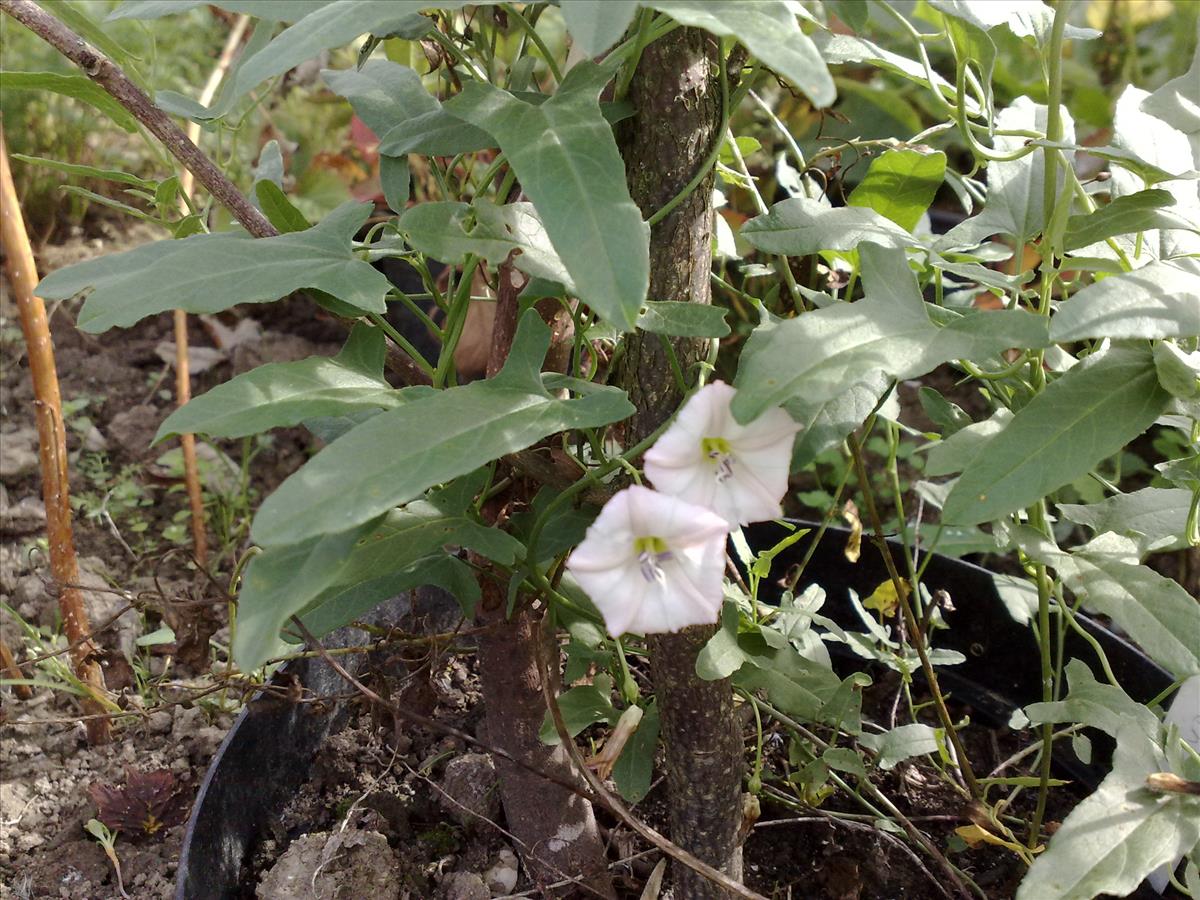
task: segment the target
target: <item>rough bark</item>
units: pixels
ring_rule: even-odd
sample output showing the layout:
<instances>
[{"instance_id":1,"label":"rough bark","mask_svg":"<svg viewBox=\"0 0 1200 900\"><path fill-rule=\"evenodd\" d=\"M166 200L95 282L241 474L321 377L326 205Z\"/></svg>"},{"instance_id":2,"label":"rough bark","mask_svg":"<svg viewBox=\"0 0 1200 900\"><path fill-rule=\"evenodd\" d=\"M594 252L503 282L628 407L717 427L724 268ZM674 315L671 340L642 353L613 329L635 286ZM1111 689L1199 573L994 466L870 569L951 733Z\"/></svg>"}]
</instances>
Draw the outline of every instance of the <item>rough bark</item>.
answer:
<instances>
[{"instance_id":1,"label":"rough bark","mask_svg":"<svg viewBox=\"0 0 1200 900\"><path fill-rule=\"evenodd\" d=\"M741 877L741 850L738 840L743 749L733 716L732 688L729 681L702 681L695 673L695 657L713 633L716 626L697 626L676 634L654 636L649 642L652 671L662 714L662 730L666 753L672 841L739 881ZM631 85L630 98L638 112L622 136L630 193L647 218L667 202L693 177L720 135L719 47L715 38L698 29L680 28L645 49ZM649 299L710 303L712 175L651 231ZM648 435L674 412L682 398L661 341L654 335L631 335L620 377L637 409L626 440L631 444ZM694 900L732 896L728 892L684 865L674 866L676 895ZM671 342L684 373L707 354L707 341L682 338Z\"/></svg>"},{"instance_id":2,"label":"rough bark","mask_svg":"<svg viewBox=\"0 0 1200 900\"><path fill-rule=\"evenodd\" d=\"M546 710L534 642L542 640L541 613L525 607L506 620L506 592L500 583L484 577L479 622L490 626L480 637L479 662L488 740L528 766L583 786L564 747L543 744L538 735ZM576 896L616 899L603 847L591 804L578 795L502 758L496 760L502 800L508 827L522 843L521 854L534 882L543 887L542 897ZM549 889L543 886L584 875L578 888ZM558 659L558 646L547 640L542 655L549 659Z\"/></svg>"},{"instance_id":3,"label":"rough bark","mask_svg":"<svg viewBox=\"0 0 1200 900\"><path fill-rule=\"evenodd\" d=\"M476 619L488 628L480 635L479 662L488 740L533 769L551 773L561 780L584 787L564 747L544 745L539 734L546 710L543 692L541 659L558 661L558 647L542 628L542 613L523 606L507 619L507 595L502 584L487 569L487 560L474 556L474 562L481 567L480 583L482 598ZM548 783L532 771L499 757L496 761L502 800L508 827L522 841L521 853L535 883L544 886L586 874L578 888L543 889L547 897L582 896L615 899L615 891L606 866L605 849L589 802L558 784ZM509 354L517 326L518 295L525 282L509 261L497 268L498 292L487 373L490 378L500 371ZM484 510L490 521L498 517L498 505L523 498L526 485L520 480L504 498L497 498ZM558 683L549 686L557 694Z\"/></svg>"}]
</instances>

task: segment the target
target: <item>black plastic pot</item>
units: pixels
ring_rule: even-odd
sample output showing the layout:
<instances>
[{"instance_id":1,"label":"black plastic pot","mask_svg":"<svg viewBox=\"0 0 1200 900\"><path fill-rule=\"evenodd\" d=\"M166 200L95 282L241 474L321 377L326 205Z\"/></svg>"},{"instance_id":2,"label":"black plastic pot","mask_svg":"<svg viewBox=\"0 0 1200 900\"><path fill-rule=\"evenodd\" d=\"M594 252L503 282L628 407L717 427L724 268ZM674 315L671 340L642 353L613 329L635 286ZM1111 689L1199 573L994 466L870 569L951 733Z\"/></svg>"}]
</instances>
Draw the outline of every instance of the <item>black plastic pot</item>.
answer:
<instances>
[{"instance_id":1,"label":"black plastic pot","mask_svg":"<svg viewBox=\"0 0 1200 900\"><path fill-rule=\"evenodd\" d=\"M312 762L321 741L347 724L348 705L332 699L326 704L294 704L261 694L245 707L213 760L201 786L186 830L177 881L176 900L221 900L253 896L254 885L246 870L254 851L297 788L307 780ZM956 609L944 615L951 628L938 634L938 646L963 652L966 662L938 670L944 689L971 706L974 719L993 726L1004 726L1015 709L1041 698L1037 646L1030 629L1011 618L995 587L993 575L984 568L936 555L925 570L924 582L931 591L946 590ZM842 555L849 532L830 528L821 540L798 586L820 583L829 597L821 612L852 629L861 626L848 602L849 589L864 597L888 577L884 563L871 546L864 546L861 561L851 566ZM1079 621L1097 639L1126 691L1144 703L1169 688L1173 679L1136 647L1082 614ZM303 659L285 668L274 680L285 687L296 679L311 693L332 698L347 691L344 682L320 659ZM1104 775L1103 767L1084 765L1068 753L1056 758L1082 784L1094 789ZM788 531L772 522L748 528L747 539L755 550L773 547ZM1066 653L1099 670L1093 647L1072 633L1066 638ZM781 573L800 561L812 540L807 536L775 558ZM383 620L396 621L408 608L400 602L384 612ZM1157 899L1158 895L1144 884L1133 897Z\"/></svg>"}]
</instances>

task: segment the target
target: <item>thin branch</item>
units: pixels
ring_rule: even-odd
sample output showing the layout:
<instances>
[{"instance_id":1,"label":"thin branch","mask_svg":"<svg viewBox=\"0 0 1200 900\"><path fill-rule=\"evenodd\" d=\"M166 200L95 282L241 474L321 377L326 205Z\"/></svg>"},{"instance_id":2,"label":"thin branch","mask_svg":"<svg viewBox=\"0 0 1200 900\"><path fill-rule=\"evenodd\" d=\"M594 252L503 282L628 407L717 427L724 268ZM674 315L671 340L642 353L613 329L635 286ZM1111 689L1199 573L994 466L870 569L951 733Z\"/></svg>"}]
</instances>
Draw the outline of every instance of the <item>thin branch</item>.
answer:
<instances>
[{"instance_id":1,"label":"thin branch","mask_svg":"<svg viewBox=\"0 0 1200 900\"><path fill-rule=\"evenodd\" d=\"M164 146L254 237L276 236L278 232L265 217L161 109L135 84L127 77L118 65L30 0L0 0L0 9L27 27L82 69L85 74L112 96L165 145Z\"/></svg>"}]
</instances>

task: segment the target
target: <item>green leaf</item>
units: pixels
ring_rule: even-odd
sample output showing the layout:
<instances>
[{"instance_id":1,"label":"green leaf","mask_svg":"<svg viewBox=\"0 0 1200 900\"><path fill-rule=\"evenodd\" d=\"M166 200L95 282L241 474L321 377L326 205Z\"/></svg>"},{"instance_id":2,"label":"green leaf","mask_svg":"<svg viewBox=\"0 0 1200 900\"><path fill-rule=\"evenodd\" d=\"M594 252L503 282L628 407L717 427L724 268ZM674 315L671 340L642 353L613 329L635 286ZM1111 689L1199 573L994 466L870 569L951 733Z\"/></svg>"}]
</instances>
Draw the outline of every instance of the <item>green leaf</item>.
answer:
<instances>
[{"instance_id":1,"label":"green leaf","mask_svg":"<svg viewBox=\"0 0 1200 900\"><path fill-rule=\"evenodd\" d=\"M512 565L524 549L519 542L499 529L482 525L465 512L483 482L480 477L467 477L387 515L376 525L351 530L347 541L340 535L316 538L291 546L269 547L254 561L265 559L255 582L245 582L239 598L239 640L249 613L255 632L234 648L241 666L249 668L260 665L273 646L279 631L289 616L304 611L303 620L323 632L345 623L340 617L360 615L380 600L424 583L441 583L466 606L479 599L470 585L473 580L451 565L441 564L431 554L447 559L443 546L464 546L505 565ZM323 568L316 574L304 568L303 553L320 552Z\"/></svg>"},{"instance_id":2,"label":"green leaf","mask_svg":"<svg viewBox=\"0 0 1200 900\"><path fill-rule=\"evenodd\" d=\"M640 330L677 337L721 338L730 334L730 328L726 320L726 310L715 306L684 301L646 301L637 319L637 326Z\"/></svg>"},{"instance_id":3,"label":"green leaf","mask_svg":"<svg viewBox=\"0 0 1200 900\"><path fill-rule=\"evenodd\" d=\"M876 764L883 770L889 770L901 761L916 756L937 752L939 744L937 730L925 724L910 724L899 726L881 734L872 734L864 733L859 736L859 743L877 752Z\"/></svg>"},{"instance_id":4,"label":"green leaf","mask_svg":"<svg viewBox=\"0 0 1200 900\"><path fill-rule=\"evenodd\" d=\"M379 150L384 154L397 156L413 153L435 156L451 156L496 147L498 142L487 132L457 118L439 103L437 108L420 114L395 125L381 136Z\"/></svg>"},{"instance_id":5,"label":"green leaf","mask_svg":"<svg viewBox=\"0 0 1200 900\"><path fill-rule=\"evenodd\" d=\"M620 715L611 702L611 677L604 675L598 675L594 684L573 687L559 695L558 702L568 734L574 737L588 727L598 722L604 722L613 725ZM550 712L547 710L538 737L544 744L559 745L560 739Z\"/></svg>"},{"instance_id":6,"label":"green leaf","mask_svg":"<svg viewBox=\"0 0 1200 900\"><path fill-rule=\"evenodd\" d=\"M480 83L471 83L444 107L455 115L493 134L539 214L550 239L574 283L578 297L622 330L631 330L647 293L649 268L649 231L628 192L623 163L610 126L603 118L597 98L610 73L585 60L571 69L556 94L538 107L521 101L506 92Z\"/></svg>"},{"instance_id":7,"label":"green leaf","mask_svg":"<svg viewBox=\"0 0 1200 900\"><path fill-rule=\"evenodd\" d=\"M561 0L561 11L568 30L577 46L589 57L596 57L620 40L632 22L638 6L637 0Z\"/></svg>"},{"instance_id":8,"label":"green leaf","mask_svg":"<svg viewBox=\"0 0 1200 900\"><path fill-rule=\"evenodd\" d=\"M1180 228L1194 231L1197 227L1187 219L1164 209L1176 203L1173 197L1167 190L1151 189L1113 199L1109 204L1086 215L1073 215L1068 218L1063 244L1066 251L1073 251L1118 235L1135 233L1158 229Z\"/></svg>"},{"instance_id":9,"label":"green leaf","mask_svg":"<svg viewBox=\"0 0 1200 900\"><path fill-rule=\"evenodd\" d=\"M682 24L700 28L722 37L734 37L746 46L752 55L801 90L815 106L823 108L831 106L837 97L833 81L815 44L800 28L792 7L783 0L757 0L753 3L736 2L732 0L642 0L644 5L665 13Z\"/></svg>"},{"instance_id":10,"label":"green leaf","mask_svg":"<svg viewBox=\"0 0 1200 900\"><path fill-rule=\"evenodd\" d=\"M1047 343L1045 319L1020 310L978 312L963 316L924 303L903 252L867 244L860 246L865 298L854 303L839 303L783 321L768 320L755 329L742 354L734 384L738 391L732 406L737 421L748 422L767 409L798 397L810 406L843 395L849 387L882 373L890 378L907 379L920 375L951 359L964 358L980 361L1014 346L1041 347Z\"/></svg>"},{"instance_id":11,"label":"green leaf","mask_svg":"<svg viewBox=\"0 0 1200 900\"><path fill-rule=\"evenodd\" d=\"M738 644L738 633L740 616L736 602L726 600L722 607L721 626L708 641L697 656L696 673L703 680L720 680L728 677L739 669L747 659Z\"/></svg>"},{"instance_id":12,"label":"green leaf","mask_svg":"<svg viewBox=\"0 0 1200 900\"><path fill-rule=\"evenodd\" d=\"M933 200L943 181L946 165L946 155L940 151L924 152L914 149L888 150L872 161L865 177L854 189L847 200L848 206L870 208L910 233L914 229Z\"/></svg>"},{"instance_id":13,"label":"green leaf","mask_svg":"<svg viewBox=\"0 0 1200 900\"><path fill-rule=\"evenodd\" d=\"M1041 232L1045 224L1044 206L1044 191L1045 153L1034 152L1015 160L989 163L987 203L982 212L957 225L935 243L939 247L971 246L998 233L1025 240ZM1046 107L1035 103L1027 97L1020 97L996 116L996 130L1035 131L1044 132L1046 127ZM993 142L997 152L1009 154L1022 149L1027 142L1027 138L997 134ZM1067 143L1074 141L1074 124L1064 109L1062 124Z\"/></svg>"},{"instance_id":14,"label":"green leaf","mask_svg":"<svg viewBox=\"0 0 1200 900\"><path fill-rule=\"evenodd\" d=\"M919 242L906 231L874 210L857 207L830 208L815 200L800 197L784 200L774 205L767 213L749 220L741 227L740 236L754 247L765 252L794 256L805 256L824 250L845 252L857 249L862 243L872 243L883 247L902 248L915 245Z\"/></svg>"},{"instance_id":15,"label":"green leaf","mask_svg":"<svg viewBox=\"0 0 1200 900\"><path fill-rule=\"evenodd\" d=\"M321 451L262 504L251 531L256 541L265 546L296 543L369 520L439 484L471 471L498 457L528 447L548 435L574 428L597 427L626 417L635 411L622 390L607 388L577 399L558 400L545 391L538 373L551 336L535 310L523 315L507 363L495 378L437 392L376 415Z\"/></svg>"},{"instance_id":16,"label":"green leaf","mask_svg":"<svg viewBox=\"0 0 1200 900\"><path fill-rule=\"evenodd\" d=\"M1068 588L1082 598L1086 607L1109 617L1147 652L1157 662L1181 679L1200 672L1200 606L1178 582L1159 574L1149 567L1115 558L1110 548L1112 535L1104 535L1070 554L1055 557L1055 564Z\"/></svg>"},{"instance_id":17,"label":"green leaf","mask_svg":"<svg viewBox=\"0 0 1200 900\"><path fill-rule=\"evenodd\" d=\"M213 119L222 116L231 110L236 102L264 81L285 72L329 49L344 46L365 33L383 37L396 32L412 37L428 31L431 21L416 14L428 5L427 0L392 0L384 4L373 0L339 0L315 8L282 32L263 48L242 61L216 103L207 109L199 108L194 111L194 118ZM466 0L441 0L438 4L443 9L458 9Z\"/></svg>"},{"instance_id":18,"label":"green leaf","mask_svg":"<svg viewBox=\"0 0 1200 900\"><path fill-rule=\"evenodd\" d=\"M6 90L46 90L76 99L95 108L123 130L132 133L138 129L136 119L107 92L84 75L64 74L48 72L32 72L0 71L0 77Z\"/></svg>"},{"instance_id":19,"label":"green leaf","mask_svg":"<svg viewBox=\"0 0 1200 900\"><path fill-rule=\"evenodd\" d=\"M626 744L613 769L612 777L622 797L629 803L638 803L649 792L653 774L655 750L660 729L660 716L656 703L652 700L644 713L636 731Z\"/></svg>"},{"instance_id":20,"label":"green leaf","mask_svg":"<svg viewBox=\"0 0 1200 900\"><path fill-rule=\"evenodd\" d=\"M357 412L398 407L408 398L405 392L393 389L382 376L382 360L385 344L382 332L372 326L360 323L356 325L343 351L335 358L315 357L295 362L266 364L232 379L195 398L169 416L159 428L155 442L183 433L199 433L217 437L232 438L261 433L274 428L293 426L312 418L349 415ZM379 364L370 371L364 371L353 361L364 352L375 356Z\"/></svg>"},{"instance_id":21,"label":"green leaf","mask_svg":"<svg viewBox=\"0 0 1200 900\"><path fill-rule=\"evenodd\" d=\"M1085 505L1057 504L1058 513L1066 520L1088 527L1097 535L1108 532L1131 538L1137 543L1140 556L1155 551L1180 549L1186 546L1186 522L1192 499L1190 491L1177 488L1160 488L1148 487L1134 492L1110 497L1098 503Z\"/></svg>"},{"instance_id":22,"label":"green leaf","mask_svg":"<svg viewBox=\"0 0 1200 900\"><path fill-rule=\"evenodd\" d=\"M1200 274L1168 262L1156 261L1134 271L1106 278L1079 291L1059 307L1051 322L1051 338L1056 342L1108 337L1116 339L1182 337L1200 335Z\"/></svg>"},{"instance_id":23,"label":"green leaf","mask_svg":"<svg viewBox=\"0 0 1200 900\"><path fill-rule=\"evenodd\" d=\"M202 234L179 240L166 240L145 245L123 253L112 254L55 271L40 282L37 293L45 299L66 299L92 287L78 317L78 327L93 334L115 326L127 327L148 316L179 307L193 314L217 312L241 303L269 302L303 287L325 290L358 309L374 312L385 311L384 296L391 287L386 277L351 252L351 239L369 216L370 204L347 203L337 209L316 226L304 232L254 240L241 233Z\"/></svg>"},{"instance_id":24,"label":"green leaf","mask_svg":"<svg viewBox=\"0 0 1200 900\"><path fill-rule=\"evenodd\" d=\"M1134 891L1146 876L1162 865L1171 865L1200 841L1200 797L1150 792L1144 784L1149 774L1171 770L1161 750L1133 723L1119 731L1112 770L1095 792L1073 809L1051 840L1047 851L1038 856L1017 891L1017 900L1089 900L1102 895L1125 896Z\"/></svg>"},{"instance_id":25,"label":"green leaf","mask_svg":"<svg viewBox=\"0 0 1200 900\"><path fill-rule=\"evenodd\" d=\"M943 521L964 526L993 520L1032 504L1044 496L1086 474L1102 460L1115 453L1148 428L1168 404L1169 396L1159 385L1149 351L1117 347L1072 368L1021 409L1001 431L986 442L950 492L943 509Z\"/></svg>"},{"instance_id":26,"label":"green leaf","mask_svg":"<svg viewBox=\"0 0 1200 900\"><path fill-rule=\"evenodd\" d=\"M1051 723L1076 723L1101 730L1115 738L1123 727L1134 724L1145 737L1154 738L1159 732L1159 718L1146 706L1132 699L1119 687L1098 682L1087 665L1079 659L1070 659L1065 670L1069 688L1066 698L1060 701L1035 703L1025 708L1025 713L1032 725Z\"/></svg>"},{"instance_id":27,"label":"green leaf","mask_svg":"<svg viewBox=\"0 0 1200 900\"><path fill-rule=\"evenodd\" d=\"M89 166L67 163L45 158L30 156L18 153L10 153L11 158L19 161L52 169L68 174L101 179L133 185L143 189L152 190L156 187L156 182L138 177L121 171L100 169Z\"/></svg>"},{"instance_id":28,"label":"green leaf","mask_svg":"<svg viewBox=\"0 0 1200 900\"><path fill-rule=\"evenodd\" d=\"M1167 391L1180 400L1191 400L1200 399L1200 351L1185 352L1178 345L1171 341L1162 341L1154 345L1154 359L1160 383Z\"/></svg>"},{"instance_id":29,"label":"green leaf","mask_svg":"<svg viewBox=\"0 0 1200 900\"><path fill-rule=\"evenodd\" d=\"M437 586L451 594L459 604L464 616L470 618L481 596L475 571L461 560L443 553L436 553L422 559L402 570L348 585L338 585L327 589L312 601L300 617L306 628L319 638L368 614L381 603L399 594L424 586Z\"/></svg>"},{"instance_id":30,"label":"green leaf","mask_svg":"<svg viewBox=\"0 0 1200 900\"><path fill-rule=\"evenodd\" d=\"M399 157L380 155L380 176L382 192L389 208L397 214L405 212L411 192L411 176L407 157Z\"/></svg>"},{"instance_id":31,"label":"green leaf","mask_svg":"<svg viewBox=\"0 0 1200 900\"><path fill-rule=\"evenodd\" d=\"M268 548L251 560L244 574L238 600L238 624L233 649L235 660L242 671L250 671L262 665L279 647L279 632L290 616L300 612L308 602L331 584L344 559L369 526L361 524L339 533L322 535L295 545Z\"/></svg>"},{"instance_id":32,"label":"green leaf","mask_svg":"<svg viewBox=\"0 0 1200 900\"><path fill-rule=\"evenodd\" d=\"M451 265L461 265L468 254L481 257L494 266L500 265L516 250L513 264L528 275L562 283L574 290L570 276L552 245L533 205L529 203L516 203L499 206L481 197L472 204L449 202L424 202L411 207L401 216L398 226L407 236L409 244L415 249Z\"/></svg>"},{"instance_id":33,"label":"green leaf","mask_svg":"<svg viewBox=\"0 0 1200 900\"><path fill-rule=\"evenodd\" d=\"M255 185L255 194L260 208L274 227L282 234L294 233L307 230L311 226L307 219L293 206L285 194L272 180L258 180Z\"/></svg>"},{"instance_id":34,"label":"green leaf","mask_svg":"<svg viewBox=\"0 0 1200 900\"><path fill-rule=\"evenodd\" d=\"M242 13L271 21L293 22L330 4L333 0L125 0L106 18L110 21L125 18L150 19L178 13L203 5L213 5L234 13Z\"/></svg>"},{"instance_id":35,"label":"green leaf","mask_svg":"<svg viewBox=\"0 0 1200 900\"><path fill-rule=\"evenodd\" d=\"M956 404L949 401L939 392L935 389L930 387L921 387L918 392L919 401L927 416L941 429L944 437L950 436L973 423L969 415Z\"/></svg>"},{"instance_id":36,"label":"green leaf","mask_svg":"<svg viewBox=\"0 0 1200 900\"><path fill-rule=\"evenodd\" d=\"M391 129L403 125L416 116L440 109L441 104L424 86L420 77L413 69L388 60L370 59L360 69L322 70L322 77L331 90L348 100L359 118L382 140Z\"/></svg>"},{"instance_id":37,"label":"green leaf","mask_svg":"<svg viewBox=\"0 0 1200 900\"><path fill-rule=\"evenodd\" d=\"M889 385L890 379L878 371L873 376L850 387L839 394L828 399L812 403L802 396L793 397L784 406L792 418L804 425L793 446L791 470L796 471L810 464L819 454L841 443L850 433L861 425L875 408Z\"/></svg>"}]
</instances>

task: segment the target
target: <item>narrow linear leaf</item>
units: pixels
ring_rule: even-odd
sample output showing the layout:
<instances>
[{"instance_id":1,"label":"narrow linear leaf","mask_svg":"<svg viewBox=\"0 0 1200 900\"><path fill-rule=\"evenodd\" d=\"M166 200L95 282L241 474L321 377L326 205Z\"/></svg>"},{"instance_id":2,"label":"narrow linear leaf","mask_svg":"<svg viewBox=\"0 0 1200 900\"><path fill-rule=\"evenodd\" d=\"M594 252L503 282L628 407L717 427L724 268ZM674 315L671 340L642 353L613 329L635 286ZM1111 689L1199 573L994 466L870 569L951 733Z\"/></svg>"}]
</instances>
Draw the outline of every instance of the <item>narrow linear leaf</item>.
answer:
<instances>
[{"instance_id":1,"label":"narrow linear leaf","mask_svg":"<svg viewBox=\"0 0 1200 900\"><path fill-rule=\"evenodd\" d=\"M67 174L95 178L133 185L146 190L154 190L158 183L120 171L99 169L91 166L73 164L45 158L30 156L18 153L11 153L10 158L23 162L52 169Z\"/></svg>"},{"instance_id":2,"label":"narrow linear leaf","mask_svg":"<svg viewBox=\"0 0 1200 900\"><path fill-rule=\"evenodd\" d=\"M42 280L36 290L45 299L66 299L91 288L77 321L80 329L94 334L115 326L127 327L146 317L178 307L196 314L218 312L240 303L269 302L303 287L327 291L357 309L383 313L389 284L386 277L351 252L351 240L370 213L370 204L346 203L307 231L254 240L242 233L201 234L179 240L164 240L57 270Z\"/></svg>"},{"instance_id":3,"label":"narrow linear leaf","mask_svg":"<svg viewBox=\"0 0 1200 900\"><path fill-rule=\"evenodd\" d=\"M993 520L1026 506L1084 474L1147 429L1166 407L1170 395L1159 385L1150 352L1131 348L1116 348L1072 368L1021 409L1006 426L983 446L951 491L942 510L945 523L971 525Z\"/></svg>"},{"instance_id":4,"label":"narrow linear leaf","mask_svg":"<svg viewBox=\"0 0 1200 900\"><path fill-rule=\"evenodd\" d=\"M520 101L507 92L475 82L444 106L449 112L493 134L538 212L552 243L575 284L578 297L623 331L632 329L649 285L649 231L628 192L623 164L611 128L602 116L597 96L610 74L586 60L570 70L555 96L537 106Z\"/></svg>"},{"instance_id":5,"label":"narrow linear leaf","mask_svg":"<svg viewBox=\"0 0 1200 900\"><path fill-rule=\"evenodd\" d=\"M64 74L48 72L34 72L0 71L0 78L5 90L43 90L74 98L95 108L123 130L132 133L137 130L137 123L133 116L102 88L84 75Z\"/></svg>"}]
</instances>

